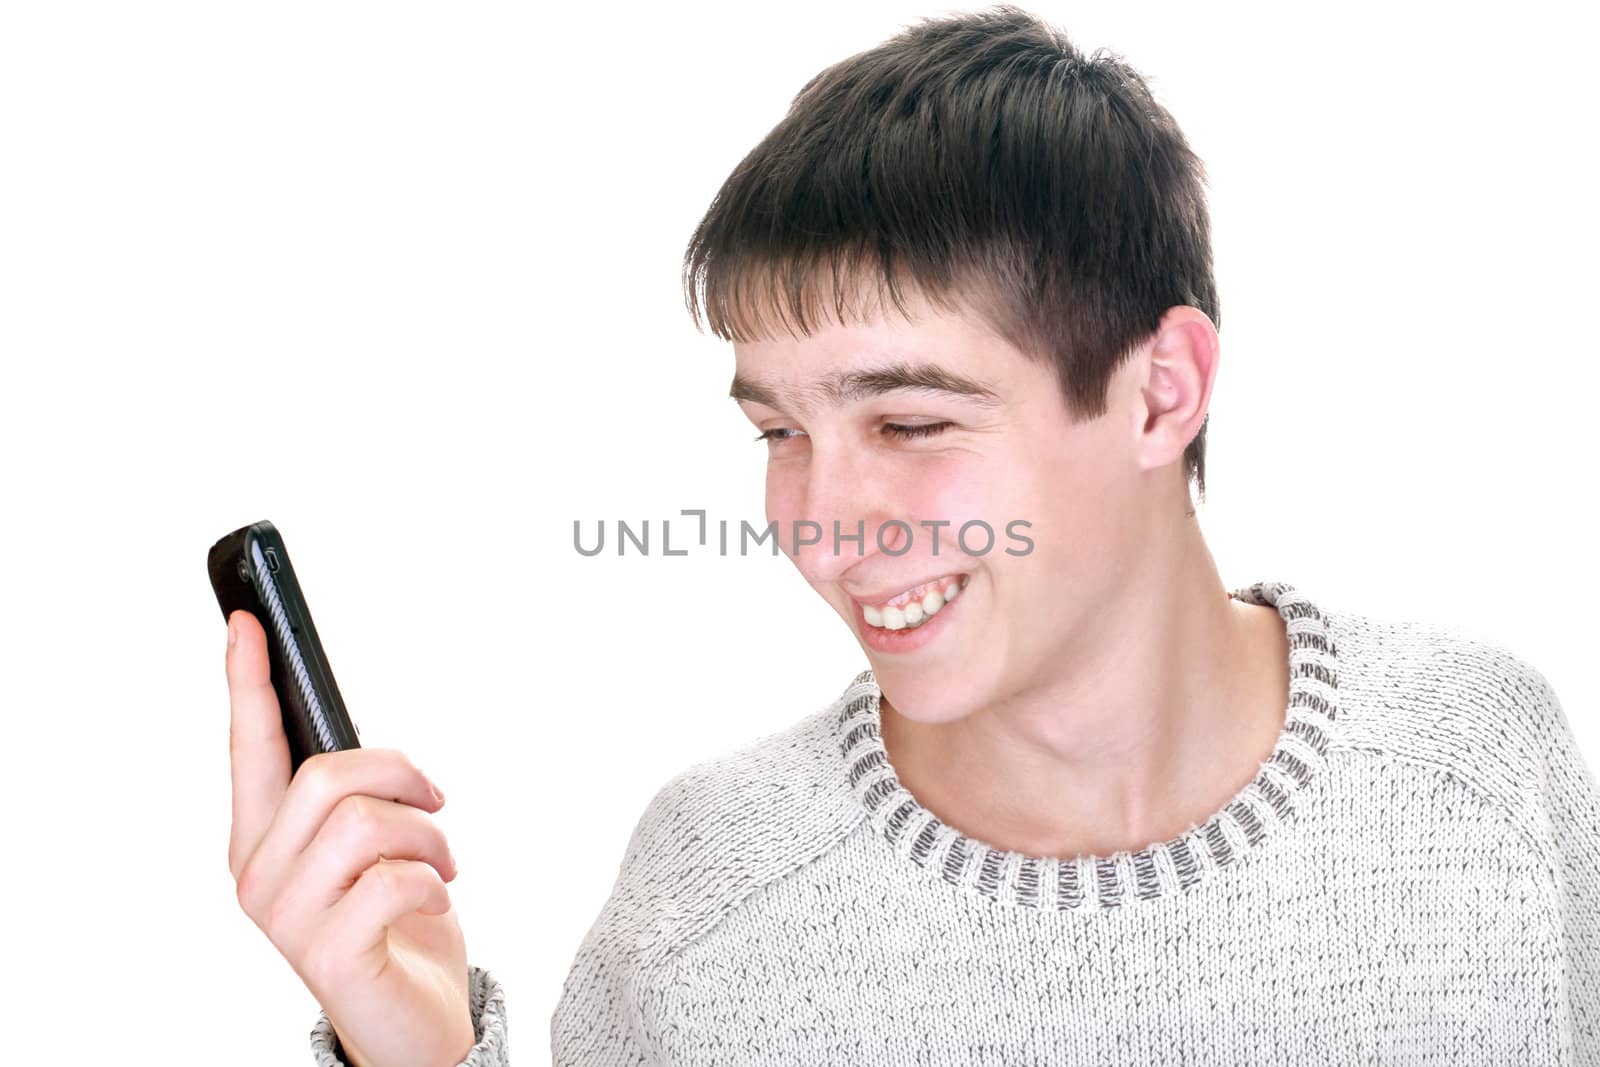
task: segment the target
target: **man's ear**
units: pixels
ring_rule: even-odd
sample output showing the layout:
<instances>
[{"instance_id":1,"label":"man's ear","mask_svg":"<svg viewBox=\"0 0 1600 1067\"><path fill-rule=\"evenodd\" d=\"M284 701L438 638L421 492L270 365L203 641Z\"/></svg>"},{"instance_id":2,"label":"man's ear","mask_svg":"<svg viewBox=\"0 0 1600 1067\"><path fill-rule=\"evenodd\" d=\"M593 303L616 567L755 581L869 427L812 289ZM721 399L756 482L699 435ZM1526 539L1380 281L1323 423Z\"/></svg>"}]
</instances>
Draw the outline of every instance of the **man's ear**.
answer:
<instances>
[{"instance_id":1,"label":"man's ear","mask_svg":"<svg viewBox=\"0 0 1600 1067\"><path fill-rule=\"evenodd\" d=\"M1220 338L1206 313L1189 306L1174 306L1165 313L1157 330L1139 357L1143 371L1138 387L1141 402L1135 405L1135 451L1144 469L1160 468L1179 461L1204 422L1220 360Z\"/></svg>"}]
</instances>

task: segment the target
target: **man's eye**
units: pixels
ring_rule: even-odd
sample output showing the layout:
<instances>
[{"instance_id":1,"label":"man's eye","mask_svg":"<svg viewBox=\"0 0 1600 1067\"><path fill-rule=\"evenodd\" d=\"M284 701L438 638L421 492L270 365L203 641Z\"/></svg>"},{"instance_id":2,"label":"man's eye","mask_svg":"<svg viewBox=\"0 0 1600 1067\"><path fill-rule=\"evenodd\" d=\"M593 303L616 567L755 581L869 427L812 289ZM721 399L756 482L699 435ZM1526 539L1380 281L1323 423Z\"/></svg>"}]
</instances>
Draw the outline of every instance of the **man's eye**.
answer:
<instances>
[{"instance_id":1,"label":"man's eye","mask_svg":"<svg viewBox=\"0 0 1600 1067\"><path fill-rule=\"evenodd\" d=\"M884 432L902 439L912 439L932 436L940 433L951 427L953 423L947 421L934 423L914 425L895 424L889 423L883 426ZM777 442L787 440L794 436L801 435L805 432L788 428L773 428L757 436L756 441Z\"/></svg>"},{"instance_id":2,"label":"man's eye","mask_svg":"<svg viewBox=\"0 0 1600 1067\"><path fill-rule=\"evenodd\" d=\"M954 424L947 421L935 423L916 425L884 424L884 430L889 433L902 438L913 438L931 436L942 432Z\"/></svg>"}]
</instances>

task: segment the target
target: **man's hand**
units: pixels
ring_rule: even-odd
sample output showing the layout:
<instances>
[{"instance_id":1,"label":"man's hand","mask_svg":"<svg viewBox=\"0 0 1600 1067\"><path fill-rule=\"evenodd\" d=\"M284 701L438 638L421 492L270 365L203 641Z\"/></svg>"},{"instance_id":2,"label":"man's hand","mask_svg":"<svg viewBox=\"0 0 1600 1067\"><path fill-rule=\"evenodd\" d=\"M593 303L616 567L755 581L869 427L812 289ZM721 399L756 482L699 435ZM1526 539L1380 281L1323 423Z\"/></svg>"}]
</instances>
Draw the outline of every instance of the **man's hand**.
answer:
<instances>
[{"instance_id":1,"label":"man's hand","mask_svg":"<svg viewBox=\"0 0 1600 1067\"><path fill-rule=\"evenodd\" d=\"M445 884L458 873L444 837L429 815L442 807L443 797L400 751L364 748L318 754L307 759L290 781L290 754L270 673L264 632L253 615L239 610L230 617L226 666L231 708L232 823L228 855L240 905L294 969L330 1018L351 1067L451 1067L466 1057L474 1045L464 939Z\"/></svg>"}]
</instances>

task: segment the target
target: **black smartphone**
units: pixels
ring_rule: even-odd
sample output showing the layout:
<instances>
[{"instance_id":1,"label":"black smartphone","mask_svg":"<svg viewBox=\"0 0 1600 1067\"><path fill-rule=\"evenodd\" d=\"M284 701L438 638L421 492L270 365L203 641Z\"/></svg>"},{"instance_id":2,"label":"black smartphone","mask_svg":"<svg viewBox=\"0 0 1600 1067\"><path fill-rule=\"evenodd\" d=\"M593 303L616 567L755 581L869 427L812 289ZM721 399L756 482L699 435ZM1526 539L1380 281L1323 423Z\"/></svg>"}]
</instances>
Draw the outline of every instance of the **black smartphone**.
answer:
<instances>
[{"instance_id":1,"label":"black smartphone","mask_svg":"<svg viewBox=\"0 0 1600 1067\"><path fill-rule=\"evenodd\" d=\"M266 634L272 685L276 691L291 758L291 777L312 754L360 747L356 727L349 718L282 539L272 522L262 521L238 529L217 540L208 553L209 578L225 619L240 608L254 614Z\"/></svg>"}]
</instances>

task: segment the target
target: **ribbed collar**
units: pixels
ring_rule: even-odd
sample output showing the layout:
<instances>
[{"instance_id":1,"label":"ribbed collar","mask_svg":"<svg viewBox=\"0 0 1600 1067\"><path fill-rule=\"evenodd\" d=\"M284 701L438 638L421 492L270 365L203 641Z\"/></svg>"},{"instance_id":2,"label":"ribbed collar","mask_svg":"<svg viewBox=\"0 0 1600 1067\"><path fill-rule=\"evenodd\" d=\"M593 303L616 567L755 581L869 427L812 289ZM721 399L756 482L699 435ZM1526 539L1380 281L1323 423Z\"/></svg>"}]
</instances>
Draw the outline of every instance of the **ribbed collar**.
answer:
<instances>
[{"instance_id":1,"label":"ribbed collar","mask_svg":"<svg viewBox=\"0 0 1600 1067\"><path fill-rule=\"evenodd\" d=\"M1261 582L1232 591L1229 597L1276 607L1286 624L1289 647L1289 695L1284 727L1256 778L1207 821L1175 839L1107 856L1081 855L1073 859L1038 857L996 848L946 825L900 784L882 743L879 688L871 670L859 674L837 701L836 737L848 782L873 823L900 857L958 888L1014 906L1060 910L1116 907L1184 890L1247 855L1292 816L1297 794L1320 773L1338 712L1338 653L1322 611L1287 582Z\"/></svg>"}]
</instances>

